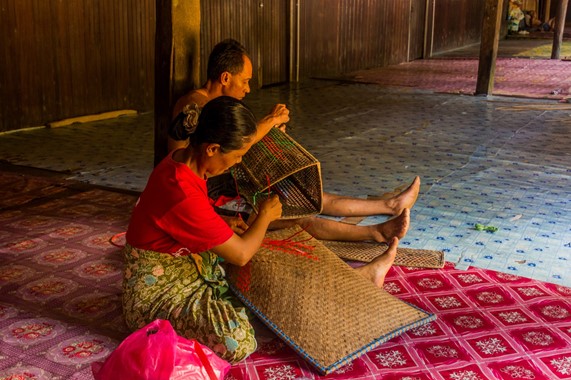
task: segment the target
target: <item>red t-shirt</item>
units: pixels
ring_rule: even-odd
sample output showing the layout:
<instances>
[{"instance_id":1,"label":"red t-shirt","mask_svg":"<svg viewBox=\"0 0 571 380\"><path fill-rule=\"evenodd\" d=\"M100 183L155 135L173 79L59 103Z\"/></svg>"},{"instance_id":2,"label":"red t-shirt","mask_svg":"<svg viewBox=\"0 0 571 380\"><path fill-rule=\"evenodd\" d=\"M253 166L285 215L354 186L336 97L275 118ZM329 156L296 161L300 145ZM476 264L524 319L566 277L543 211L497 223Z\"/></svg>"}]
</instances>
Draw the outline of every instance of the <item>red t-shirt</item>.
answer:
<instances>
[{"instance_id":1,"label":"red t-shirt","mask_svg":"<svg viewBox=\"0 0 571 380\"><path fill-rule=\"evenodd\" d=\"M206 180L198 177L187 165L174 161L171 153L152 172L146 186L133 211L126 235L126 239L129 244L136 248L166 253L175 253L183 247L194 253L202 252L224 243L232 236L233 232L226 222L217 214L211 205L207 193Z\"/></svg>"}]
</instances>

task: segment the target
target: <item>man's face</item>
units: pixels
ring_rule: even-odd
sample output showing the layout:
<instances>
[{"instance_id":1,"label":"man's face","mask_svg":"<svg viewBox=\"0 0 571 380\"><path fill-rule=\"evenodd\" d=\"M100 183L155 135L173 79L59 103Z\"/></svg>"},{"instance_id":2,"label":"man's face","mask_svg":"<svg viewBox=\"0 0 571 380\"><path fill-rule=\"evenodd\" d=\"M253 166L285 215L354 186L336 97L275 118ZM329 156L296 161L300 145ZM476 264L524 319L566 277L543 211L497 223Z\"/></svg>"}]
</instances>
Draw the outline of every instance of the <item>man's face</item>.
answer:
<instances>
[{"instance_id":1,"label":"man's face","mask_svg":"<svg viewBox=\"0 0 571 380\"><path fill-rule=\"evenodd\" d=\"M230 78L226 85L223 88L223 95L230 96L239 100L242 100L250 91L249 82L252 77L252 64L250 60L247 56L244 56L244 66L242 71L234 75L230 74Z\"/></svg>"}]
</instances>

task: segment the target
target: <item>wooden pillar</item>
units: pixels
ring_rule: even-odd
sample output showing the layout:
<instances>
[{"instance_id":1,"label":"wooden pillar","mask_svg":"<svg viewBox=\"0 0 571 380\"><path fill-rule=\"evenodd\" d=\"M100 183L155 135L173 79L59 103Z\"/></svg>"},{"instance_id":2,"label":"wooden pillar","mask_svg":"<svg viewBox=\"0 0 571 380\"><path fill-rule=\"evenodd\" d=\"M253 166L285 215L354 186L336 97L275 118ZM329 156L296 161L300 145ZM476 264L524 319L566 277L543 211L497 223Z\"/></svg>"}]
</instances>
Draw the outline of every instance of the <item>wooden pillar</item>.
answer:
<instances>
[{"instance_id":1,"label":"wooden pillar","mask_svg":"<svg viewBox=\"0 0 571 380\"><path fill-rule=\"evenodd\" d=\"M426 0L426 7L425 30L424 52L423 59L431 58L433 52L434 32L435 10L435 0Z\"/></svg>"},{"instance_id":2,"label":"wooden pillar","mask_svg":"<svg viewBox=\"0 0 571 380\"><path fill-rule=\"evenodd\" d=\"M495 67L499 42L499 36L501 28L503 0L486 0L485 3L480 50L477 82L475 95L491 95L493 90Z\"/></svg>"},{"instance_id":3,"label":"wooden pillar","mask_svg":"<svg viewBox=\"0 0 571 380\"><path fill-rule=\"evenodd\" d=\"M156 0L155 67L155 72L154 141L154 165L158 164L167 154L168 128L172 118L172 108L179 97L189 90L198 86L200 74L200 0Z\"/></svg>"},{"instance_id":4,"label":"wooden pillar","mask_svg":"<svg viewBox=\"0 0 571 380\"><path fill-rule=\"evenodd\" d=\"M568 5L568 0L560 0L559 4L555 18L555 27L553 41L551 59L559 59L561 51L561 45L563 40L563 36L565 27L565 23Z\"/></svg>"},{"instance_id":5,"label":"wooden pillar","mask_svg":"<svg viewBox=\"0 0 571 380\"><path fill-rule=\"evenodd\" d=\"M173 0L173 87L174 101L190 90L201 86L200 79L201 62L200 61L200 0Z\"/></svg>"}]
</instances>

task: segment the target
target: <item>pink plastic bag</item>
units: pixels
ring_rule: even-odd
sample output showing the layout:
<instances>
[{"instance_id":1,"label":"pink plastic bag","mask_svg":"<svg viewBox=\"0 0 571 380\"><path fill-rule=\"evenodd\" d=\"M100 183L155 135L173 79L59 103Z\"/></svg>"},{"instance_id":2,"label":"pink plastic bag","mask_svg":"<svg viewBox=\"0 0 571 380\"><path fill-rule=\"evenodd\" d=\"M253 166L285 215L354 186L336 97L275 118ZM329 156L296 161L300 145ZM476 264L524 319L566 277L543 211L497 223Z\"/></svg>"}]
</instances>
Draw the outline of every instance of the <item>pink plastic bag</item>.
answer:
<instances>
[{"instance_id":1,"label":"pink plastic bag","mask_svg":"<svg viewBox=\"0 0 571 380\"><path fill-rule=\"evenodd\" d=\"M172 327L169 321L158 319L128 336L111 354L103 363L99 362L92 364L92 370L95 380L174 380L193 379L216 380L224 379L230 368L230 364L219 357L207 347L202 345L195 340L191 340L178 336Z\"/></svg>"}]
</instances>

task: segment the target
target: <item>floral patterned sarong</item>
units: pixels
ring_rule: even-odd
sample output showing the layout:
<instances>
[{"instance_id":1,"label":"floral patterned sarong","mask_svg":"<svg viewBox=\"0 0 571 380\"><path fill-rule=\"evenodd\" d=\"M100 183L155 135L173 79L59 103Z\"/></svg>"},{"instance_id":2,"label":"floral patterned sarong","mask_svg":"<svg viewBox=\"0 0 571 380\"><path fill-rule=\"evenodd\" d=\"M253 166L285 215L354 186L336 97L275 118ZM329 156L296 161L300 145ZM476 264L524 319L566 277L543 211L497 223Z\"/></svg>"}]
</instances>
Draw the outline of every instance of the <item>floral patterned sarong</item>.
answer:
<instances>
[{"instance_id":1,"label":"floral patterned sarong","mask_svg":"<svg viewBox=\"0 0 571 380\"><path fill-rule=\"evenodd\" d=\"M175 256L168 254L134 248L127 244L124 249L125 267L123 286L123 311L128 327L133 330L139 329L157 318L169 320L178 334L189 339L196 339L201 343L209 347L225 360L235 363L247 357L257 348L253 329L248 319L245 307L229 292L223 269L218 262L218 257L211 251L185 256Z\"/></svg>"}]
</instances>

